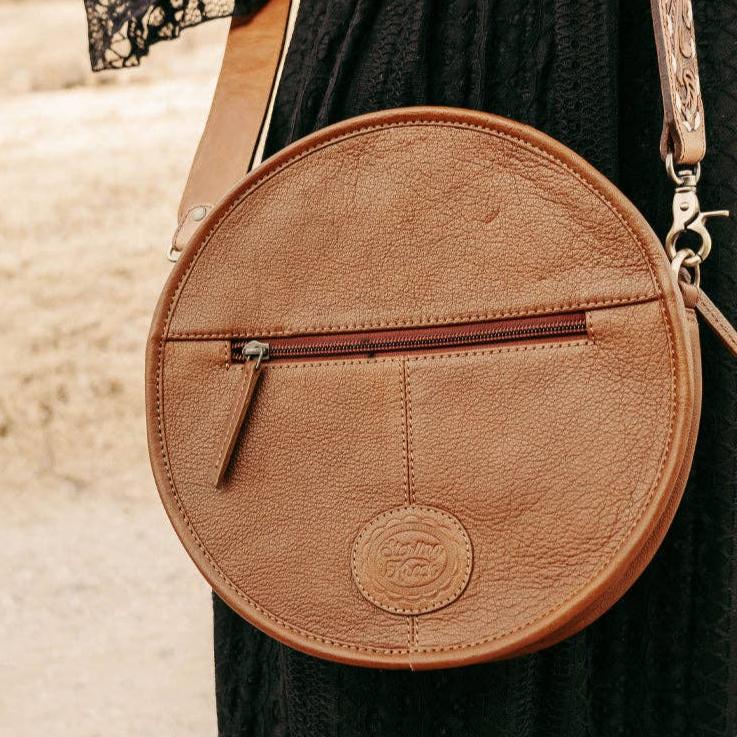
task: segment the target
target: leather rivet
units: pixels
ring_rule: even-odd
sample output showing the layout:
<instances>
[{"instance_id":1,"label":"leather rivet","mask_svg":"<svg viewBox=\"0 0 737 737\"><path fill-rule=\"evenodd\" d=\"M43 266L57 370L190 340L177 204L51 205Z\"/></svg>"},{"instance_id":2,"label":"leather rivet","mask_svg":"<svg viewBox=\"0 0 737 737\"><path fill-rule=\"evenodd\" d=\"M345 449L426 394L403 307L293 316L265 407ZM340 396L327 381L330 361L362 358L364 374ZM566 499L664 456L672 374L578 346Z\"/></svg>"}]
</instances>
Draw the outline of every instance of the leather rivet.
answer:
<instances>
[{"instance_id":1,"label":"leather rivet","mask_svg":"<svg viewBox=\"0 0 737 737\"><path fill-rule=\"evenodd\" d=\"M203 206L198 206L191 210L191 219L198 222L204 219L207 213L207 208Z\"/></svg>"}]
</instances>

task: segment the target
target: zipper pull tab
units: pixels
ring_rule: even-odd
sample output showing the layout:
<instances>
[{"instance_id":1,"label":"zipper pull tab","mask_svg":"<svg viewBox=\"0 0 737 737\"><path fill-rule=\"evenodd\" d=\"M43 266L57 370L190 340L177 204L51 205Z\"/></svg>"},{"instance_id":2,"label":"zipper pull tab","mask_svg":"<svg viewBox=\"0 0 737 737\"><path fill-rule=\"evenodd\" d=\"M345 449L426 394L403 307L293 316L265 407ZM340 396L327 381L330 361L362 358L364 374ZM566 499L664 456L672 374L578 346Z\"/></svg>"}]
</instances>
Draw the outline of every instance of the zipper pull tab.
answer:
<instances>
[{"instance_id":1,"label":"zipper pull tab","mask_svg":"<svg viewBox=\"0 0 737 737\"><path fill-rule=\"evenodd\" d=\"M252 340L245 344L241 350L241 354L246 363L255 358L256 362L256 368L260 368L261 362L269 358L269 354L270 348L269 344L254 340Z\"/></svg>"},{"instance_id":2,"label":"zipper pull tab","mask_svg":"<svg viewBox=\"0 0 737 737\"><path fill-rule=\"evenodd\" d=\"M243 375L240 382L236 399L229 415L229 419L221 441L218 446L218 451L214 468L213 479L215 488L220 488L228 467L239 435L256 389L261 372L263 361L269 358L269 345L258 341L250 341L242 347L242 355L245 360L242 371Z\"/></svg>"}]
</instances>

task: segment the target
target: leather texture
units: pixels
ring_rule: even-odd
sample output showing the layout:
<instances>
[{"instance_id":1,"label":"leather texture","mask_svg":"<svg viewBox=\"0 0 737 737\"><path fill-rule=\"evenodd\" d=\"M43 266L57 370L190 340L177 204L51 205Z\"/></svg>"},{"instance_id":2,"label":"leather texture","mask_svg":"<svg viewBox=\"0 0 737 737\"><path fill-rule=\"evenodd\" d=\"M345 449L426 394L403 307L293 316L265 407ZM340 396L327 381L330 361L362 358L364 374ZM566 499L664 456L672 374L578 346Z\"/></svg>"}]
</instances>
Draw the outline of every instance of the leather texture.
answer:
<instances>
[{"instance_id":1,"label":"leather texture","mask_svg":"<svg viewBox=\"0 0 737 737\"><path fill-rule=\"evenodd\" d=\"M727 350L731 353L733 357L737 358L737 332L705 292L699 290L696 308L699 313L707 324L713 331Z\"/></svg>"},{"instance_id":2,"label":"leather texture","mask_svg":"<svg viewBox=\"0 0 737 737\"><path fill-rule=\"evenodd\" d=\"M657 549L681 498L693 454L700 409L698 329L657 238L637 211L612 184L570 150L534 129L488 114L440 108L414 108L361 116L301 139L250 174L213 209L171 275L154 316L147 353L148 448L163 503L185 547L218 594L247 620L283 642L314 655L364 666L425 669L466 664L527 653L571 635L605 611L632 584ZM587 327L581 336L365 357L266 361L221 486L214 485L212 468L250 366L233 361L233 341L440 325L585 311ZM386 517L400 520L394 537L384 527ZM386 545L364 543L375 533Z\"/></svg>"}]
</instances>

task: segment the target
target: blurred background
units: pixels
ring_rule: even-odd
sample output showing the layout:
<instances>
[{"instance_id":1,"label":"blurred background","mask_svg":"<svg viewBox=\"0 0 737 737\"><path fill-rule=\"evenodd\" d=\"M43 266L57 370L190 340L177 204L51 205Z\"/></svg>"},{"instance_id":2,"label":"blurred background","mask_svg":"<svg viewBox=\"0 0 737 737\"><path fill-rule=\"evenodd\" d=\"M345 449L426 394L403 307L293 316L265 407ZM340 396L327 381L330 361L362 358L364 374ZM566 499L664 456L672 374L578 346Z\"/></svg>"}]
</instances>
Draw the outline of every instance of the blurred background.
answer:
<instances>
[{"instance_id":1,"label":"blurred background","mask_svg":"<svg viewBox=\"0 0 737 737\"><path fill-rule=\"evenodd\" d=\"M178 42L158 44L140 68L100 74L90 72L83 0L0 0L0 565L0 734L10 737L179 736L215 734L210 592L175 538L161 507L149 468L145 434L143 380L144 346L152 311L170 266L164 255L175 225L178 200L212 95L228 21L214 21L186 31Z\"/></svg>"}]
</instances>

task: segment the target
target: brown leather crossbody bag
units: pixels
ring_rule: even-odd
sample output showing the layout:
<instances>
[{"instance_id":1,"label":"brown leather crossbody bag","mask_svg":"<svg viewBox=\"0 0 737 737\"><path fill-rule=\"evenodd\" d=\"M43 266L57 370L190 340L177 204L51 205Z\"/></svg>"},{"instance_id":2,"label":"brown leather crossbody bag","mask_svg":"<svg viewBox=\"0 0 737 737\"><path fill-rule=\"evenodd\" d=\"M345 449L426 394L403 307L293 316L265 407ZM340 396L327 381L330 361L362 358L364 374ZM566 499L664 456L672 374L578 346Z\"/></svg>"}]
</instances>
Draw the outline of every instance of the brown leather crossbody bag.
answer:
<instances>
[{"instance_id":1,"label":"brown leather crossbody bag","mask_svg":"<svg viewBox=\"0 0 737 737\"><path fill-rule=\"evenodd\" d=\"M248 25L234 23L211 116L185 194L174 250L181 253L156 309L146 356L149 450L161 498L182 543L219 596L251 623L282 642L313 655L362 666L423 669L455 666L527 653L551 645L586 626L620 598L652 558L673 518L690 470L701 410L698 309L734 353L736 334L699 288L698 274L712 242L695 190L706 141L689 0L652 0L665 112L662 152L676 185L673 226L663 246L643 217L615 186L569 149L535 129L486 113L430 107L383 111L339 123L297 141L241 177L241 165L251 155L244 137L230 141L234 125L258 128L261 117L243 109L244 85L276 62L277 47L252 61L247 36L266 32L286 6L272 3ZM687 248L679 239L687 230L697 244Z\"/></svg>"}]
</instances>

